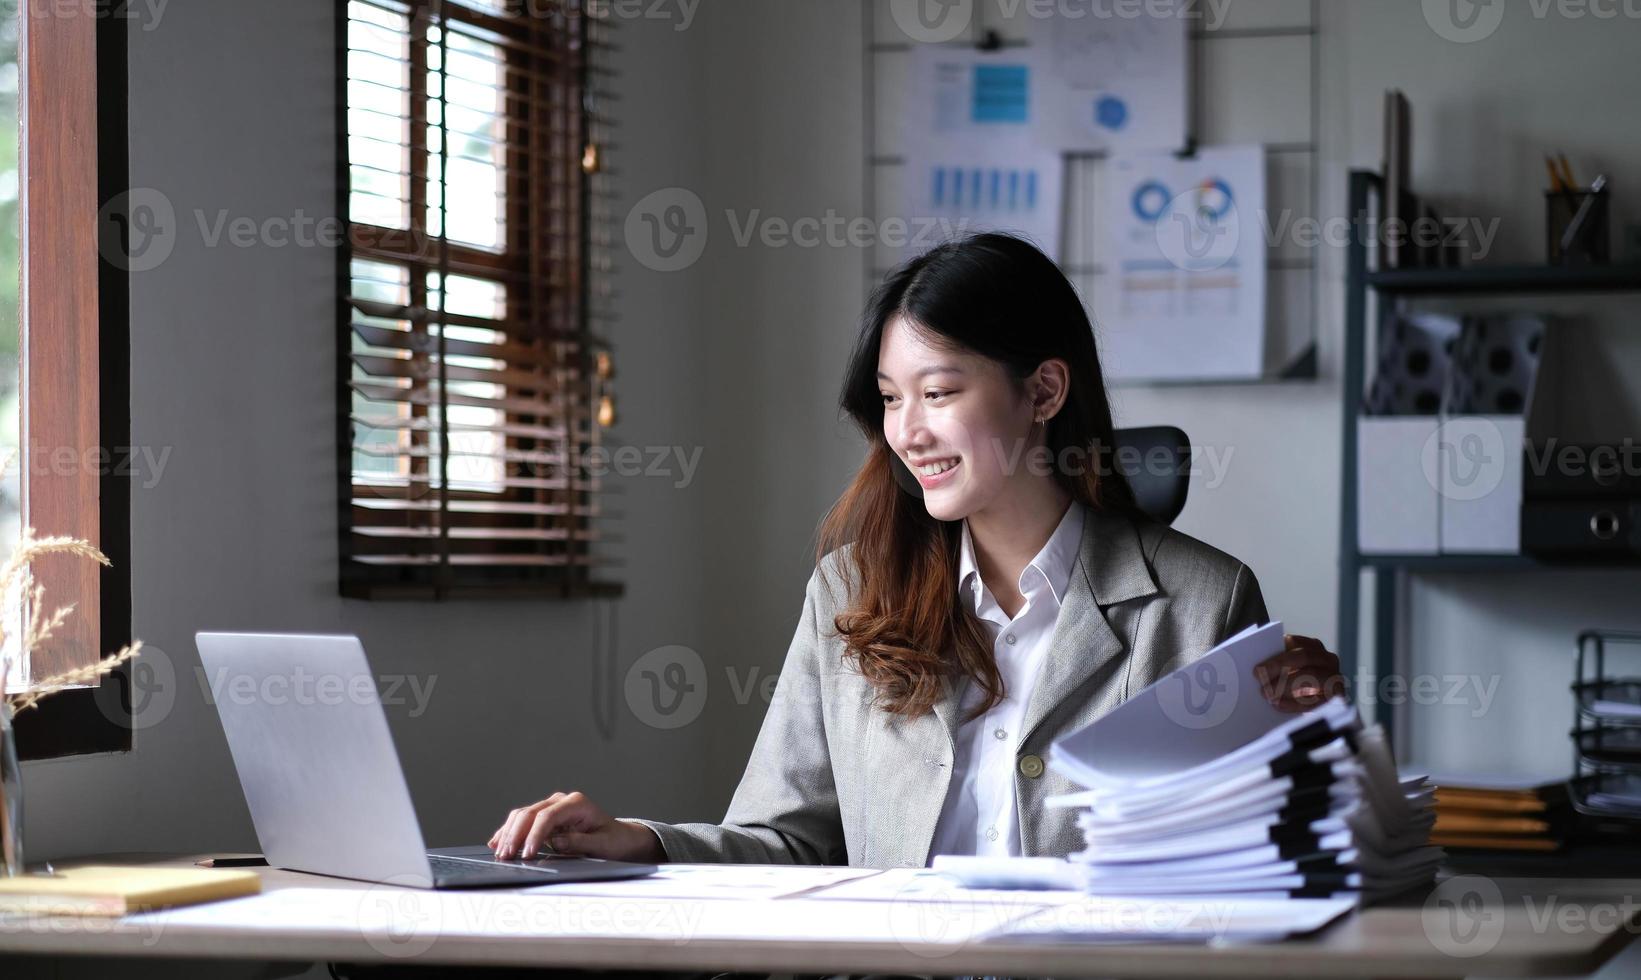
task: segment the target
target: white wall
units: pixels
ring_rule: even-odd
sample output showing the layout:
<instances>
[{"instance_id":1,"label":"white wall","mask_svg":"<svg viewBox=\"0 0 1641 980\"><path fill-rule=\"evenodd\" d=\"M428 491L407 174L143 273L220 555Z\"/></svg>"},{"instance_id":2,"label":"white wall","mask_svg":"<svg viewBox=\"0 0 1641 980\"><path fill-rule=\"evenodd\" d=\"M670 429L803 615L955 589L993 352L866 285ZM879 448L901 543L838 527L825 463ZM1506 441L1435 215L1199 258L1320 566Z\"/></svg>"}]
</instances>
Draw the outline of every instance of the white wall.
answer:
<instances>
[{"instance_id":1,"label":"white wall","mask_svg":"<svg viewBox=\"0 0 1641 980\"><path fill-rule=\"evenodd\" d=\"M711 687L702 721L671 733L650 729L621 704L613 742L593 735L589 606L551 602L394 604L347 603L335 596L331 341L335 299L332 256L322 249L204 247L193 210L263 217L332 213L332 10L322 0L273 5L172 0L156 30L132 33L132 181L168 196L183 224L167 263L133 278L133 438L173 452L161 483L133 491L135 628L177 672L174 705L128 755L30 765L28 841L37 857L104 850L250 848L254 843L218 728L194 678L193 630L208 627L358 630L381 670L438 677L426 714L393 722L432 839L481 837L510 804L568 784L588 790L616 811L682 819L720 816L764 708L757 695L738 704L738 689L777 668L795 623L816 522L850 474L858 450L836 418L835 390L864 292L864 256L852 248L737 247L729 219L863 214L862 10L851 0L713 0L692 21L638 19L624 24L621 170L626 201L675 184L697 192L708 209L711 239L703 259L686 273L653 273L621 255L624 322L617 329L622 442L702 447L701 469L691 487L634 479L620 507L629 514L617 679L642 652L676 642L702 653ZM1639 149L1619 98L1636 80L1633 22L1514 17L1487 41L1455 45L1430 30L1417 3L1322 3L1321 216L1342 212L1346 168L1377 165L1381 90L1399 84L1415 104L1415 182L1452 211L1506 217L1495 261L1537 259L1541 146L1557 146L1613 173ZM1333 638L1338 499L1339 349L1343 254L1322 249L1322 380L1298 385L1122 389L1115 398L1123 424L1178 423L1198 442L1235 449L1222 486L1196 486L1180 526L1246 559L1260 574L1271 610L1299 631ZM1467 703L1418 712L1415 750L1441 761L1535 768L1565 763L1566 661L1576 627L1637 625L1633 574L1559 573L1552 575L1429 578L1413 590L1415 669L1502 674L1494 705L1478 720ZM1241 15L1270 22L1309 17L1306 2L1243 2Z\"/></svg>"}]
</instances>

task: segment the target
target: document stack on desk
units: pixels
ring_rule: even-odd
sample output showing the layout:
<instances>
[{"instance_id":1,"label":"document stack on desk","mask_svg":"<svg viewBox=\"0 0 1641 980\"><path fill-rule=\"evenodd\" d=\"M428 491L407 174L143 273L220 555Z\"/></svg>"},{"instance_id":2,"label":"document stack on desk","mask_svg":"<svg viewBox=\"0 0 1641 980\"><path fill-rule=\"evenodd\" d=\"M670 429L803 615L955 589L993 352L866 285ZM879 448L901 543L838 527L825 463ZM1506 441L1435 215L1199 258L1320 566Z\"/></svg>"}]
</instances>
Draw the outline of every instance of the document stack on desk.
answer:
<instances>
[{"instance_id":1,"label":"document stack on desk","mask_svg":"<svg viewBox=\"0 0 1641 980\"><path fill-rule=\"evenodd\" d=\"M1364 728L1354 707L1337 698L1301 715L1283 713L1268 703L1254 675L1254 666L1282 650L1282 625L1274 623L1245 631L1131 698L1108 715L1051 745L1050 766L1087 789L1050 799L1048 804L1084 808L1078 820L1088 845L1071 860L1081 866L1086 891L1101 895L1353 896L1365 902L1431 881L1443 851L1428 845L1433 794L1422 777L1400 781L1380 728Z\"/></svg>"},{"instance_id":2,"label":"document stack on desk","mask_svg":"<svg viewBox=\"0 0 1641 980\"><path fill-rule=\"evenodd\" d=\"M1565 845L1574 823L1565 782L1466 775L1433 773L1430 778L1435 785L1435 822L1431 841L1451 850L1555 851Z\"/></svg>"}]
</instances>

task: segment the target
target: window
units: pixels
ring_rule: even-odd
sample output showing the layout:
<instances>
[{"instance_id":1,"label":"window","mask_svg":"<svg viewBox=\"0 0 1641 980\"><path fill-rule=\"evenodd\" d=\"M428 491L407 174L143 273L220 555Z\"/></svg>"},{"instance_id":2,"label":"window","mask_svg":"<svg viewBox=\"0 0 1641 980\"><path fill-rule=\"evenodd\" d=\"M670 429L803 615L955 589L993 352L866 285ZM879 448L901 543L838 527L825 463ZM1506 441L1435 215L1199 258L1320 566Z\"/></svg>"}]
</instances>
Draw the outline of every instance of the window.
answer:
<instances>
[{"instance_id":1,"label":"window","mask_svg":"<svg viewBox=\"0 0 1641 980\"><path fill-rule=\"evenodd\" d=\"M597 110L606 24L578 3L424 0L354 0L345 6L342 53L344 178L342 192L349 233L340 274L343 297L338 345L342 592L353 597L447 597L506 594L609 595L619 587L597 579L599 525L607 495L594 462L614 413L611 350L597 332L608 320L605 258L607 122Z\"/></svg>"}]
</instances>

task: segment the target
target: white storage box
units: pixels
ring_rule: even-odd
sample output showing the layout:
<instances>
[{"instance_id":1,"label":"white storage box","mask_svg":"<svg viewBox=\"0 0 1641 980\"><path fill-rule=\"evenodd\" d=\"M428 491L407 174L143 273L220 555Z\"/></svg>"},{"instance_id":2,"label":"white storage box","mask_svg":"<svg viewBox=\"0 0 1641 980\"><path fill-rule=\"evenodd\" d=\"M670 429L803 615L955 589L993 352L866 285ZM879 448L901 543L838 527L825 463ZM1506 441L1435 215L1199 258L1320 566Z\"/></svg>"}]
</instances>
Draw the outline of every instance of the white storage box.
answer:
<instances>
[{"instance_id":1,"label":"white storage box","mask_svg":"<svg viewBox=\"0 0 1641 980\"><path fill-rule=\"evenodd\" d=\"M1357 476L1358 480L1358 546L1363 554L1435 554L1440 546L1439 482L1428 478L1423 460L1428 450L1433 452L1440 419L1436 416L1362 416L1358 418Z\"/></svg>"},{"instance_id":2,"label":"white storage box","mask_svg":"<svg viewBox=\"0 0 1641 980\"><path fill-rule=\"evenodd\" d=\"M1476 415L1445 418L1434 445L1435 459L1431 461L1440 481L1440 550L1445 553L1488 553L1515 554L1520 552L1520 515L1522 503L1525 420L1522 415Z\"/></svg>"}]
</instances>

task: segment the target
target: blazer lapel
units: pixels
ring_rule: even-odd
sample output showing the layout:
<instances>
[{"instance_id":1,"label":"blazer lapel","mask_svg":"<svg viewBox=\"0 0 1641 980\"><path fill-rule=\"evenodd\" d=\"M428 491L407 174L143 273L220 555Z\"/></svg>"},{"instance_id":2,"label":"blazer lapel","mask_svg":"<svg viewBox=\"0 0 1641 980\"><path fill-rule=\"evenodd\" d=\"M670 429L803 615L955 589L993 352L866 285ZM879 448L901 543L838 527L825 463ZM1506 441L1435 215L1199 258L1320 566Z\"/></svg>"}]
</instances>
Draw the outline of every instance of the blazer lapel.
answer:
<instances>
[{"instance_id":1,"label":"blazer lapel","mask_svg":"<svg viewBox=\"0 0 1641 980\"><path fill-rule=\"evenodd\" d=\"M1103 610L1110 605L1156 594L1158 587L1146 561L1137 531L1127 515L1087 508L1079 556L1046 656L1026 704L1022 745L1065 699L1072 696L1125 650L1123 642L1112 629Z\"/></svg>"},{"instance_id":2,"label":"blazer lapel","mask_svg":"<svg viewBox=\"0 0 1641 980\"><path fill-rule=\"evenodd\" d=\"M932 710L944 728L950 747L955 751L956 736L962 720L962 700L971 680L965 675L959 678L951 679L942 684L943 692L940 698L933 703Z\"/></svg>"},{"instance_id":3,"label":"blazer lapel","mask_svg":"<svg viewBox=\"0 0 1641 980\"><path fill-rule=\"evenodd\" d=\"M881 851L875 846L869 857L873 864L927 865L935 834L950 786L954 768L944 760L955 759L957 732L961 723L962 701L969 683L965 676L942 683L942 693L932 706L932 715L906 721L902 730L909 739L911 758L897 753L892 771L878 772L875 777L884 781L879 794L894 806L895 815L889 822L889 832L883 839Z\"/></svg>"}]
</instances>

